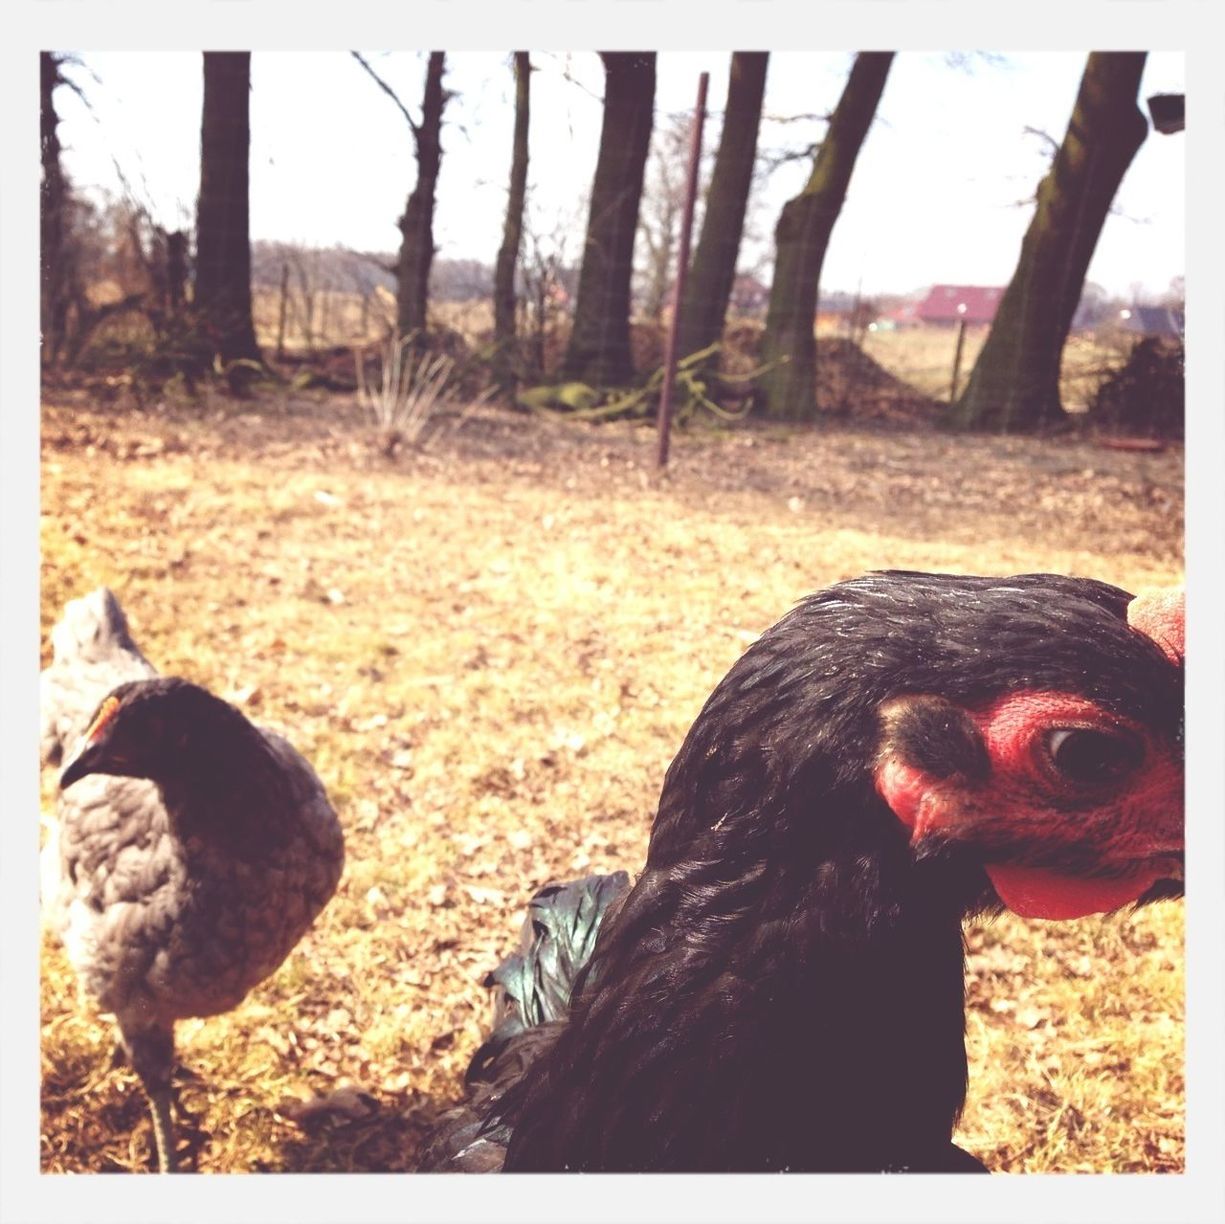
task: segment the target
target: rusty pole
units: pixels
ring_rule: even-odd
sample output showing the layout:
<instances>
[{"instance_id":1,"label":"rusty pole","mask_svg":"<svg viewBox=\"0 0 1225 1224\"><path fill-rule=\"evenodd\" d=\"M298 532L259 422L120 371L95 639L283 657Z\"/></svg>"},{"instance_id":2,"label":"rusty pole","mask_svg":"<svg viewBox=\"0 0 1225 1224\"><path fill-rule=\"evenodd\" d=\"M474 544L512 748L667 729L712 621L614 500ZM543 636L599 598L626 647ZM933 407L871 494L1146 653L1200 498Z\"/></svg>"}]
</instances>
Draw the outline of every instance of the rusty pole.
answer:
<instances>
[{"instance_id":1,"label":"rusty pole","mask_svg":"<svg viewBox=\"0 0 1225 1224\"><path fill-rule=\"evenodd\" d=\"M953 365L949 400L950 404L956 402L957 392L966 326L966 321L964 315L959 320Z\"/></svg>"},{"instance_id":2,"label":"rusty pole","mask_svg":"<svg viewBox=\"0 0 1225 1224\"><path fill-rule=\"evenodd\" d=\"M697 190L709 73L705 72L700 74L688 171L671 313L664 358L664 374L658 414L658 467L667 467L669 448L672 399L678 355L677 351L680 308L688 266L691 235Z\"/></svg>"}]
</instances>

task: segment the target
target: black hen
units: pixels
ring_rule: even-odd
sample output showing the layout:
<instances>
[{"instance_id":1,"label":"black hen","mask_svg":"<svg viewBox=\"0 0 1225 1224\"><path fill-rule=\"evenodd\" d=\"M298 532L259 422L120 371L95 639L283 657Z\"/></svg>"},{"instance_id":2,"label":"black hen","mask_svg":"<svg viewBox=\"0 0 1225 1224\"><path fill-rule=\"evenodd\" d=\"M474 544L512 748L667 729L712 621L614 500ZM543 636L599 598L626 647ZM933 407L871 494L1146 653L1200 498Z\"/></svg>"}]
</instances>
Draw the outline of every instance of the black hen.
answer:
<instances>
[{"instance_id":1,"label":"black hen","mask_svg":"<svg viewBox=\"0 0 1225 1224\"><path fill-rule=\"evenodd\" d=\"M159 1167L170 1171L176 1163L169 1103L175 1021L226 1012L279 967L335 891L344 861L340 824L312 767L278 734L253 726L239 710L185 680L157 677L130 639L122 612L111 593L101 588L71 604L53 634L55 659L42 678L44 755L58 761L74 737L78 744L62 769L56 819L42 860L45 920L60 934L83 993L116 1018L124 1047L151 1099Z\"/></svg>"},{"instance_id":2,"label":"black hen","mask_svg":"<svg viewBox=\"0 0 1225 1224\"><path fill-rule=\"evenodd\" d=\"M1008 906L1027 916L1072 917L1182 892L1182 615L1180 599L1139 597L1094 581L1041 574L1002 579L891 572L838 584L805 600L749 649L711 695L667 773L642 875L600 928L592 956L574 978L569 1017L521 1033L478 1054L472 1099L443 1120L426 1153L425 1168L557 1171L971 1171L983 1166L950 1142L965 1094L963 917Z\"/></svg>"},{"instance_id":3,"label":"black hen","mask_svg":"<svg viewBox=\"0 0 1225 1224\"><path fill-rule=\"evenodd\" d=\"M563 885L550 885L538 891L530 901L518 950L484 978L484 986L494 988L493 1030L474 1055L465 1074L465 1084L474 1091L472 1100L447 1114L435 1130L422 1160L423 1166L470 1172L496 1171L501 1168L510 1134L509 1127L491 1111L491 1102L524 1077L539 1052L551 1044L557 1027L568 1017L572 987L591 957L601 925L614 916L630 890L629 875L623 871L607 875L594 875Z\"/></svg>"}]
</instances>

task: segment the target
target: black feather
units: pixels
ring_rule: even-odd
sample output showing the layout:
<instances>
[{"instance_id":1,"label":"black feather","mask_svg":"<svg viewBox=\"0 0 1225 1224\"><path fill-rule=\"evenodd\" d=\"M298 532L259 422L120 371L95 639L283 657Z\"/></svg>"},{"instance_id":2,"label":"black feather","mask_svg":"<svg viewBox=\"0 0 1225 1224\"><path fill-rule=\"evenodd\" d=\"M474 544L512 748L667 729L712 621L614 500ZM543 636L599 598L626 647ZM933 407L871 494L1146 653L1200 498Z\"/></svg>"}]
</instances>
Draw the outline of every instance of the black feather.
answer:
<instances>
[{"instance_id":1,"label":"black feather","mask_svg":"<svg viewBox=\"0 0 1225 1224\"><path fill-rule=\"evenodd\" d=\"M980 777L984 762L974 728L947 711L1030 690L1056 690L1088 698L1174 744L1181 724L1183 670L1126 621L1131 595L1101 582L1041 574L996 578L886 572L835 585L804 600L751 646L711 694L666 774L643 872L599 933L590 959L576 976L567 1017L518 1031L477 1073L474 1097L438 1130L425 1167L557 1171L973 1171L982 1167L950 1142L966 1091L962 919L1000 905L979 860L962 847L934 842L913 850L907 830L877 792L874 774L885 706L910 703L913 721L902 737L905 750L939 776ZM525 959L506 969L520 1003L515 1024L547 1009ZM1098 844L1052 850L1055 865L1091 873ZM449 1126L466 1137L462 1151L447 1143ZM1006 841L994 853L1021 853Z\"/></svg>"},{"instance_id":2,"label":"black feather","mask_svg":"<svg viewBox=\"0 0 1225 1224\"><path fill-rule=\"evenodd\" d=\"M464 1079L469 1085L494 1080L497 1060L511 1041L528 1029L564 1018L568 1014L571 992L580 971L588 963L601 925L629 891L629 875L623 871L607 875L594 875L566 884L545 886L531 898L518 949L485 977L484 986L495 989L493 1031L471 1060Z\"/></svg>"}]
</instances>

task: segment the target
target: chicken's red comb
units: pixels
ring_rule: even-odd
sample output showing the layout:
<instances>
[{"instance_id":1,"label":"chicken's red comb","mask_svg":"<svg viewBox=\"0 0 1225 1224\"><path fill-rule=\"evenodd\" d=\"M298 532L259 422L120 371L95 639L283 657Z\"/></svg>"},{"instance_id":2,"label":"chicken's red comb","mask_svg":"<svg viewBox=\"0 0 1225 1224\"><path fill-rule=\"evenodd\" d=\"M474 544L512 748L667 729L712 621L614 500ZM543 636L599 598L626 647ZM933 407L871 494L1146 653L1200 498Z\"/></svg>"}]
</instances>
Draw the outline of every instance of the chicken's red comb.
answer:
<instances>
[{"instance_id":1,"label":"chicken's red comb","mask_svg":"<svg viewBox=\"0 0 1225 1224\"><path fill-rule=\"evenodd\" d=\"M116 715L120 706L120 700L114 696L108 696L99 708L93 721L85 733L85 739L91 742L95 740Z\"/></svg>"},{"instance_id":2,"label":"chicken's red comb","mask_svg":"<svg viewBox=\"0 0 1225 1224\"><path fill-rule=\"evenodd\" d=\"M1181 663L1185 655L1185 593L1183 588L1163 588L1143 591L1134 597L1128 607L1128 621L1130 625L1152 639L1174 662Z\"/></svg>"}]
</instances>

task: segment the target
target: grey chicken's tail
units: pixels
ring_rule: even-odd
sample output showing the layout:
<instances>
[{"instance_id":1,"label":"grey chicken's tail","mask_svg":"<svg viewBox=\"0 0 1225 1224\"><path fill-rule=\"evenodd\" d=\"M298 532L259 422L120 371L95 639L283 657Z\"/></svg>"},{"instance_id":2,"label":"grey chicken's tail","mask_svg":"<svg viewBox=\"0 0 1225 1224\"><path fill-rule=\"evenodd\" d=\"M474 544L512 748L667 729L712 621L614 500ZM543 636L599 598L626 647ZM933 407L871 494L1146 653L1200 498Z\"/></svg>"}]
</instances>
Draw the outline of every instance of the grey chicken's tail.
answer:
<instances>
[{"instance_id":1,"label":"grey chicken's tail","mask_svg":"<svg viewBox=\"0 0 1225 1224\"><path fill-rule=\"evenodd\" d=\"M484 985L495 989L493 1030L472 1058L464 1079L471 1085L491 1080L501 1057L513 1040L529 1030L566 1017L575 978L589 961L600 926L609 915L617 910L631 886L628 874L622 871L607 875L593 875L567 884L546 886L532 896L518 949L485 977Z\"/></svg>"},{"instance_id":2,"label":"grey chicken's tail","mask_svg":"<svg viewBox=\"0 0 1225 1224\"><path fill-rule=\"evenodd\" d=\"M65 751L86 728L87 721L104 695L121 682L155 676L156 671L133 641L125 614L111 590L100 586L84 596L68 602L61 619L51 630L53 661L40 677L40 747L43 761L58 765Z\"/></svg>"}]
</instances>

